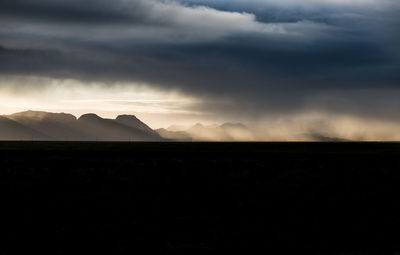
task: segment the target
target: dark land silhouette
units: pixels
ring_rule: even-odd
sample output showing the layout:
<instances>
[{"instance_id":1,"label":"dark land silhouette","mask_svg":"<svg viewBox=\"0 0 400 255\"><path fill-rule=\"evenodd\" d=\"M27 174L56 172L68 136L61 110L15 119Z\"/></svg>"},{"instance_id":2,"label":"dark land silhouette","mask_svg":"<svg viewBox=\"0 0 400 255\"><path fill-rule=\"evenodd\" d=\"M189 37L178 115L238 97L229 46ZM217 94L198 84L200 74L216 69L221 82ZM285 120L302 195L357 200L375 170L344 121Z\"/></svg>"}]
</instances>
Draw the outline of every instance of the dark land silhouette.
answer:
<instances>
[{"instance_id":1,"label":"dark land silhouette","mask_svg":"<svg viewBox=\"0 0 400 255\"><path fill-rule=\"evenodd\" d=\"M18 140L22 141L26 140L41 141L162 141L164 140L160 135L138 119L132 115L123 115L119 116L115 119L104 119L94 114L85 114L78 118L70 114L62 113L55 113L36 111L27 111L9 115L0 116L0 140Z\"/></svg>"},{"instance_id":2,"label":"dark land silhouette","mask_svg":"<svg viewBox=\"0 0 400 255\"><path fill-rule=\"evenodd\" d=\"M240 123L226 123L219 126L205 126L199 123L181 131L165 129L160 129L154 130L133 115L120 115L115 119L105 119L93 113L84 114L78 118L70 114L64 113L54 113L38 111L26 111L9 115L0 116L0 141L251 141L255 139L252 133L247 127Z\"/></svg>"},{"instance_id":3,"label":"dark land silhouette","mask_svg":"<svg viewBox=\"0 0 400 255\"><path fill-rule=\"evenodd\" d=\"M229 122L218 125L204 125L200 123L187 127L182 127L173 125L167 128L153 129L133 115L120 115L113 119L102 118L95 114L91 113L85 114L77 118L73 115L66 113L56 113L37 111L27 111L8 115L4 115L0 116L0 141L100 141L117 142L140 141L179 141L183 142L196 141L209 141L228 142L237 141L244 142L273 140L274 136L268 136L268 127L263 128L257 127L248 127L241 123L231 123ZM310 141L322 141L326 142L349 141L349 140L339 137L327 130L322 129L318 130L313 129L297 134L298 139Z\"/></svg>"},{"instance_id":4,"label":"dark land silhouette","mask_svg":"<svg viewBox=\"0 0 400 255\"><path fill-rule=\"evenodd\" d=\"M1 231L4 235L1 254L23 254L39 252L45 254L128 254L148 252L159 254L197 254L234 253L253 254L257 253L358 254L390 254L400 249L400 143L145 143L61 142L0 142L0 182L2 201ZM90 123L102 120L90 115L80 119ZM114 127L113 122L105 124ZM10 125L20 126L10 121Z\"/></svg>"}]
</instances>

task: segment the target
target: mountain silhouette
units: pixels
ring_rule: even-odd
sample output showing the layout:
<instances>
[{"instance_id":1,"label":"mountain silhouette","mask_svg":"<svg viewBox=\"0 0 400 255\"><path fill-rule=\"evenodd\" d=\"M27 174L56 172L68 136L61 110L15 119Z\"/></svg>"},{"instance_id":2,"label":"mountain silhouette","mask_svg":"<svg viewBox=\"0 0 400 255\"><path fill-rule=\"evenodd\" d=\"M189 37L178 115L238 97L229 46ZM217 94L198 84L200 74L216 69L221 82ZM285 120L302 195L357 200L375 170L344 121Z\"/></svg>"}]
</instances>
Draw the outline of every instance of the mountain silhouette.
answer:
<instances>
[{"instance_id":1,"label":"mountain silhouette","mask_svg":"<svg viewBox=\"0 0 400 255\"><path fill-rule=\"evenodd\" d=\"M13 114L6 117L15 121L25 126L44 134L49 138L44 140L80 140L85 139L79 128L80 127L76 127L76 117L70 114L62 113L53 113L38 111L27 111Z\"/></svg>"},{"instance_id":2,"label":"mountain silhouette","mask_svg":"<svg viewBox=\"0 0 400 255\"><path fill-rule=\"evenodd\" d=\"M156 132L147 125L138 119L136 116L132 115L118 115L115 121L123 125L140 130L144 132L153 134L157 136L158 136L157 132Z\"/></svg>"},{"instance_id":3,"label":"mountain silhouette","mask_svg":"<svg viewBox=\"0 0 400 255\"><path fill-rule=\"evenodd\" d=\"M95 140L116 141L158 141L163 139L159 135L142 122L135 117L131 117L130 119L124 117L122 122L121 120L104 119L94 114L86 114L81 116L78 120L79 126L87 135L87 137L90 137Z\"/></svg>"},{"instance_id":4,"label":"mountain silhouette","mask_svg":"<svg viewBox=\"0 0 400 255\"><path fill-rule=\"evenodd\" d=\"M120 115L115 119L109 119L103 118L93 113L88 113L83 115L78 118L71 114L65 113L54 113L42 111L26 111L7 115L0 115L0 141L82 141L256 141L264 138L260 135L260 131L256 129L250 129L242 123L225 123L221 125L205 125L198 123L190 127L172 126L166 129L163 128L154 130L133 115ZM311 130L301 135L313 141L350 141L330 134L327 130Z\"/></svg>"},{"instance_id":5,"label":"mountain silhouette","mask_svg":"<svg viewBox=\"0 0 400 255\"><path fill-rule=\"evenodd\" d=\"M39 111L27 111L8 115L0 116L0 140L35 140L74 141L162 141L161 136L133 115L126 115L120 116L116 119L105 119L100 117L95 114L84 114L78 119L73 115L65 113L54 113Z\"/></svg>"}]
</instances>

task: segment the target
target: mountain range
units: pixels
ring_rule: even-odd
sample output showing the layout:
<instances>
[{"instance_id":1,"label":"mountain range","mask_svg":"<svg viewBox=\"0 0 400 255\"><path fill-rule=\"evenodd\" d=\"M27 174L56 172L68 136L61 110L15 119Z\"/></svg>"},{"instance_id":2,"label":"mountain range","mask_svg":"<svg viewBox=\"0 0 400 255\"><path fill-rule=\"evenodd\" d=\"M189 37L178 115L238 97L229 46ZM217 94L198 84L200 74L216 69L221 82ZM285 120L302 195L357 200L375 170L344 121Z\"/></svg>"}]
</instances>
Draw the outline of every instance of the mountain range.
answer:
<instances>
[{"instance_id":1,"label":"mountain range","mask_svg":"<svg viewBox=\"0 0 400 255\"><path fill-rule=\"evenodd\" d=\"M26 111L9 115L0 115L0 140L35 141L256 141L267 140L262 134L264 133L248 127L240 123L227 123L220 125L205 125L198 123L189 127L185 127L173 125L168 128L163 128L154 130L133 115L120 115L114 119L110 119L102 118L95 114L91 113L85 114L77 118L74 115L66 113L55 113L39 111ZM311 131L298 135L306 140L317 141L350 141L329 134L329 132L323 130Z\"/></svg>"},{"instance_id":2,"label":"mountain range","mask_svg":"<svg viewBox=\"0 0 400 255\"><path fill-rule=\"evenodd\" d=\"M62 113L54 113L38 111L28 111L7 115L0 116L0 140L29 140L52 141L161 141L165 140L156 132L133 115L121 115L114 119L105 119L100 117L95 114L85 114L78 118L70 114Z\"/></svg>"},{"instance_id":3,"label":"mountain range","mask_svg":"<svg viewBox=\"0 0 400 255\"><path fill-rule=\"evenodd\" d=\"M74 115L66 113L55 113L39 111L27 111L8 115L4 115L0 116L0 140L13 140L28 141L32 140L41 141L249 141L254 140L252 133L247 127L239 123L226 123L222 125L205 126L199 123L188 128L176 126L172 126L166 129L160 129L154 130L133 115L120 115L114 119L106 119L92 113L85 114L77 118Z\"/></svg>"}]
</instances>

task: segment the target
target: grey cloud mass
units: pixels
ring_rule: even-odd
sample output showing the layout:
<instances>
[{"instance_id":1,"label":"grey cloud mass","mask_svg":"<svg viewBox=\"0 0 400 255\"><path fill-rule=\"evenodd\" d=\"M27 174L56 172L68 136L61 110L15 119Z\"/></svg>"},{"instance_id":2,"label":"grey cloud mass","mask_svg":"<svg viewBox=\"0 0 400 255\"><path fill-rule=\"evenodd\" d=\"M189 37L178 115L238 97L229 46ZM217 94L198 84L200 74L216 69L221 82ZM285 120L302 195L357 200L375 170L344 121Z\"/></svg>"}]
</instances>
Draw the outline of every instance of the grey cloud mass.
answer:
<instances>
[{"instance_id":1,"label":"grey cloud mass","mask_svg":"<svg viewBox=\"0 0 400 255\"><path fill-rule=\"evenodd\" d=\"M185 93L216 99L229 98L231 103L228 107L217 104L203 105L206 109L224 112L234 109L250 114L292 112L309 107L326 111L347 112L375 117L399 118L392 112L398 108L400 79L400 6L396 0L358 0L354 1L338 0L277 1L273 0L229 1L190 0L172 1L140 0L91 1L65 0L2 0L0 4L0 75L13 75L40 76L61 79L67 78L111 83L122 81L141 82L164 89L177 89Z\"/></svg>"}]
</instances>

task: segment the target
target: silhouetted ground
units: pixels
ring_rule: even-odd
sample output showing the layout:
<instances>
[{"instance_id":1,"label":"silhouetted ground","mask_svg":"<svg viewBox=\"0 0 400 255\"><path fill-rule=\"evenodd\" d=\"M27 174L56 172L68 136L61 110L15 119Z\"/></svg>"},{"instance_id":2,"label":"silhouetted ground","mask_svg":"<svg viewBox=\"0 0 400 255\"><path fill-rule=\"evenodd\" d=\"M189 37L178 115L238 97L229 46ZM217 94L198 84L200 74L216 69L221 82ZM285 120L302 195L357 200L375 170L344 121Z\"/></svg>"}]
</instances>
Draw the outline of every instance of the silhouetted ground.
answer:
<instances>
[{"instance_id":1,"label":"silhouetted ground","mask_svg":"<svg viewBox=\"0 0 400 255\"><path fill-rule=\"evenodd\" d=\"M306 251L310 254L367 254L400 251L400 144L396 143L111 143L1 142L0 147L0 166L1 208L3 212L0 229L6 235L4 244L0 246L0 254L33 254L37 252L56 254L132 254L139 250L155 251L159 254L188 254L241 252L247 254L273 252L270 254Z\"/></svg>"}]
</instances>

